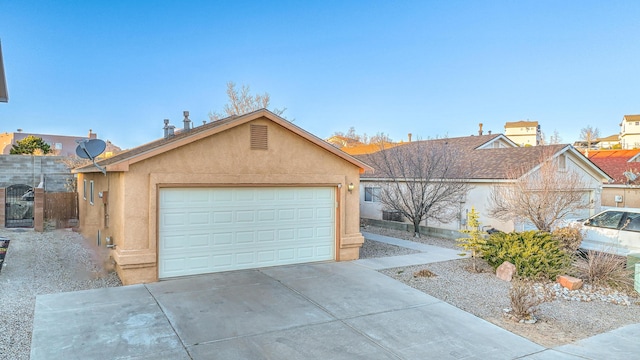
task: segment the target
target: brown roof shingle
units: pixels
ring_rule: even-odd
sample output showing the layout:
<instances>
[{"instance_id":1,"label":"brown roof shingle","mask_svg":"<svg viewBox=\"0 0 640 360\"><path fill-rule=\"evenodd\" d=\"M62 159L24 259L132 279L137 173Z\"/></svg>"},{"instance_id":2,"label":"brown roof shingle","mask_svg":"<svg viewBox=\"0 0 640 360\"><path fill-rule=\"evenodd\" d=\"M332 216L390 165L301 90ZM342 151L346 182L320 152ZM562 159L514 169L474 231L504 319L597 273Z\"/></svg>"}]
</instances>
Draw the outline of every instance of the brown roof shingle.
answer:
<instances>
[{"instance_id":1,"label":"brown roof shingle","mask_svg":"<svg viewBox=\"0 0 640 360\"><path fill-rule=\"evenodd\" d=\"M207 132L215 133L216 129L223 132L225 126L232 127L242 123L260 118L267 118L276 123L305 138L311 142L360 167L362 171L369 169L369 166L352 156L338 149L321 139L289 122L279 117L266 109L260 109L253 112L238 116L232 116L195 127L187 131L180 132L168 138L162 138L120 153L116 155L96 162L99 166L106 167L109 172L109 164L116 167L120 164L138 160L170 149L179 146L183 143L187 143L193 139L209 136ZM89 172L98 171L92 164L74 169L74 172Z\"/></svg>"},{"instance_id":2,"label":"brown roof shingle","mask_svg":"<svg viewBox=\"0 0 640 360\"><path fill-rule=\"evenodd\" d=\"M518 176L532 170L541 163L541 159L547 158L560 151L569 145L564 144L530 147L488 148L478 148L500 135L485 135L483 136L474 136L432 140L426 140L426 142L444 142L453 148L463 175L458 179L509 179L514 173ZM382 156L379 154L355 156L368 164L376 164L375 156ZM384 178L385 174L375 171L361 176L364 178ZM422 142L414 142L401 145L419 147Z\"/></svg>"},{"instance_id":3,"label":"brown roof shingle","mask_svg":"<svg viewBox=\"0 0 640 360\"><path fill-rule=\"evenodd\" d=\"M640 115L624 115L623 119L626 121L640 121Z\"/></svg>"},{"instance_id":4,"label":"brown roof shingle","mask_svg":"<svg viewBox=\"0 0 640 360\"><path fill-rule=\"evenodd\" d=\"M515 122L506 122L505 127L506 128L526 127L537 127L538 125L538 121L519 121Z\"/></svg>"}]
</instances>

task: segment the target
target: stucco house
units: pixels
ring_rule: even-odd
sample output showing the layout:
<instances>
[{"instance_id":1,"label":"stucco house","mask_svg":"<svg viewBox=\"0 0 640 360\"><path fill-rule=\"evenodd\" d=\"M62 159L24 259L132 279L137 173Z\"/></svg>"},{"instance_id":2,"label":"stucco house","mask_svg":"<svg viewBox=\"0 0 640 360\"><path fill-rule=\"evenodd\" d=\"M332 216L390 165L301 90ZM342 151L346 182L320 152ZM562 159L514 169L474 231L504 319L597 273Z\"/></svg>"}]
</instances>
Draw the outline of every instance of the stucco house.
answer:
<instances>
[{"instance_id":1,"label":"stucco house","mask_svg":"<svg viewBox=\"0 0 640 360\"><path fill-rule=\"evenodd\" d=\"M97 139L97 135L90 128L87 137L77 136L32 133L24 132L21 130L14 132L6 132L0 134L0 154L8 155L13 147L18 142L30 136L41 138L51 147L51 151L50 155L61 156L68 156L75 157L76 153L77 141L87 139ZM103 156L108 157L122 150L107 140L107 147Z\"/></svg>"},{"instance_id":2,"label":"stucco house","mask_svg":"<svg viewBox=\"0 0 640 360\"><path fill-rule=\"evenodd\" d=\"M640 208L640 149L634 150L609 150L589 151L589 160L593 162L610 176L612 180L603 183L602 199L601 201L603 206L612 207L631 207Z\"/></svg>"},{"instance_id":3,"label":"stucco house","mask_svg":"<svg viewBox=\"0 0 640 360\"><path fill-rule=\"evenodd\" d=\"M622 149L635 149L640 148L640 115L624 115L621 123L620 124L621 129L619 137L620 139Z\"/></svg>"},{"instance_id":4,"label":"stucco house","mask_svg":"<svg viewBox=\"0 0 640 360\"><path fill-rule=\"evenodd\" d=\"M520 147L504 135L499 134L430 140L425 141L445 142L455 150L459 161L468 169L463 173L470 174L467 178L445 179L449 181L460 181L467 182L472 186L465 199L460 199L457 220L448 223L428 222L427 226L434 229L436 233L445 234L447 230L455 237L457 230L465 228L467 214L473 206L480 214L481 224L507 232L532 228L526 221L516 219L504 221L489 217L489 198L494 185L507 185L516 181L512 176L513 169L520 172L520 178L533 175L540 170L542 159L557 159L562 169L569 169L577 171L587 186L582 190L583 196L593 204L593 208L575 216L582 217L594 214L600 208L600 194L603 181L610 179L606 174L570 145L554 145L530 147ZM386 176L374 170L363 173L360 179L360 211L362 219L407 221L401 218L391 219L380 202L376 200L376 187L384 186ZM419 142L403 144L399 146L413 146ZM360 156L361 161L368 161L367 156ZM371 158L368 163L375 163Z\"/></svg>"},{"instance_id":5,"label":"stucco house","mask_svg":"<svg viewBox=\"0 0 640 360\"><path fill-rule=\"evenodd\" d=\"M506 122L504 129L505 129L505 135L515 143L521 146L536 146L541 143L542 137L541 129L538 121L518 121L514 122Z\"/></svg>"},{"instance_id":6,"label":"stucco house","mask_svg":"<svg viewBox=\"0 0 640 360\"><path fill-rule=\"evenodd\" d=\"M595 144L599 149L613 149L621 146L620 142L620 138L619 134L616 134L601 138L596 139Z\"/></svg>"},{"instance_id":7,"label":"stucco house","mask_svg":"<svg viewBox=\"0 0 640 360\"><path fill-rule=\"evenodd\" d=\"M191 128L186 115L184 129L178 133L165 124L165 137L97 162L99 166L106 168L106 176L91 164L74 170L78 173L80 231L85 237L107 245L119 276L125 284L152 282L161 279L188 275L298 263L357 259L364 239L359 228L359 176L368 166L294 124L264 109L240 116L235 116Z\"/></svg>"}]
</instances>

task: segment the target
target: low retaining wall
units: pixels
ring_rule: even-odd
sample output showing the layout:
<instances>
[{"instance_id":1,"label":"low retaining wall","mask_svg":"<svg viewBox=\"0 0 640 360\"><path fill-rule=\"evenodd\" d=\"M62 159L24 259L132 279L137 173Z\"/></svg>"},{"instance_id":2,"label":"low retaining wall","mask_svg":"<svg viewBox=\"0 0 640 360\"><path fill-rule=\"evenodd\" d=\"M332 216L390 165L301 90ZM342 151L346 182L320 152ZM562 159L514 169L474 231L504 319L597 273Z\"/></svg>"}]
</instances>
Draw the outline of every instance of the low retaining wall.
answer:
<instances>
[{"instance_id":1,"label":"low retaining wall","mask_svg":"<svg viewBox=\"0 0 640 360\"><path fill-rule=\"evenodd\" d=\"M409 232L413 232L413 224L382 220L370 219L364 219L360 219L362 224L397 230L405 231ZM454 239L465 237L465 234L458 232L460 231L438 228L425 226L420 226L420 233L424 235L442 238L450 239Z\"/></svg>"}]
</instances>

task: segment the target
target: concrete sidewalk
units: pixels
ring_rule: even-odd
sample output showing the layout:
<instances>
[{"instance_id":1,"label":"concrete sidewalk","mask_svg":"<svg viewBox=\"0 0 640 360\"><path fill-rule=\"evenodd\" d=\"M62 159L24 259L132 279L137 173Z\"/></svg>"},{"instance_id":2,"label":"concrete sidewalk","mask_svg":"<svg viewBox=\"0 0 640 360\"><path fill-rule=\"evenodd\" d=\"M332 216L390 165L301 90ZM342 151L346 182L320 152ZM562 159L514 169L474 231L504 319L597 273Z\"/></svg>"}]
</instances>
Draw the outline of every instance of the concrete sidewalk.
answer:
<instances>
[{"instance_id":1,"label":"concrete sidewalk","mask_svg":"<svg viewBox=\"0 0 640 360\"><path fill-rule=\"evenodd\" d=\"M422 253L387 257L355 260L356 264L372 269L378 270L406 266L411 266L458 259L469 257L463 249L456 250L430 245L395 238L366 232L361 232L366 240L376 241L420 251Z\"/></svg>"}]
</instances>

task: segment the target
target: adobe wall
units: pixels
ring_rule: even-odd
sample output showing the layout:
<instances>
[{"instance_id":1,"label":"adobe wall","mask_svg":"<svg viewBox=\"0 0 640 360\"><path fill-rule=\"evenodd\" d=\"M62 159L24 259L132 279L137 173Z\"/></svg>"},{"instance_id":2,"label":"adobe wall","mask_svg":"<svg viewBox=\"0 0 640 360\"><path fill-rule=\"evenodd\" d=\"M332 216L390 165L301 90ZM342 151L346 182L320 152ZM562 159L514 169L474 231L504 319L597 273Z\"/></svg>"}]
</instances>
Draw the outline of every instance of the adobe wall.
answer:
<instances>
[{"instance_id":1,"label":"adobe wall","mask_svg":"<svg viewBox=\"0 0 640 360\"><path fill-rule=\"evenodd\" d=\"M44 188L46 192L63 192L68 191L65 186L68 180L73 179L73 175L67 167L60 161L66 157L60 156L43 156L21 155L0 155L0 187L7 187L16 184L24 184L37 187L41 180L41 175L44 175Z\"/></svg>"}]
</instances>

